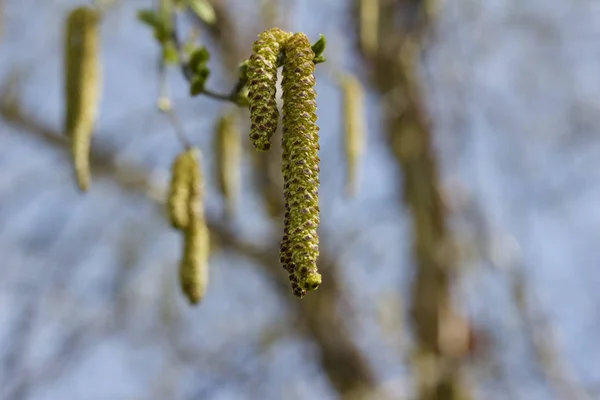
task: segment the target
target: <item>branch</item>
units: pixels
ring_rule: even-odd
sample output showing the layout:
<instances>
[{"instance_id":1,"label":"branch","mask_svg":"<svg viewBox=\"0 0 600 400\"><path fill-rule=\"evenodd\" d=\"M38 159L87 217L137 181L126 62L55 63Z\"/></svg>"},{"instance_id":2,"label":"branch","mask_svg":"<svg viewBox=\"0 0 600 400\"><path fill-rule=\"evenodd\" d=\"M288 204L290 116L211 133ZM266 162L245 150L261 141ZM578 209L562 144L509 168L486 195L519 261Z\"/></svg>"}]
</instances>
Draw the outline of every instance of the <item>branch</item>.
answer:
<instances>
[{"instance_id":1,"label":"branch","mask_svg":"<svg viewBox=\"0 0 600 400\"><path fill-rule=\"evenodd\" d=\"M376 380L373 372L359 349L354 343L348 328L335 308L344 296L335 272L341 270L336 259L323 252L319 261L325 283L319 288L318 295L293 303L298 311L295 327L310 337L317 345L319 362L334 388L339 392L342 398L349 398L359 393L368 391L376 385ZM287 276L279 265L278 244L266 249L244 240L218 220L209 216L206 221L212 238L225 249L239 253L261 266L276 285L277 289L288 302L294 299L290 296ZM114 163L115 150L97 143L91 150L91 163L95 174L101 173L113 179L128 191L144 193L160 207L160 212L164 212L163 202L166 197L163 188L157 188L147 171L135 165L118 165ZM20 128L33 137L41 139L53 147L68 154L69 143L68 139L56 132L49 129L21 111L18 105L2 102L0 106L0 115L9 123ZM136 180L124 180L123 168L136 170Z\"/></svg>"}]
</instances>

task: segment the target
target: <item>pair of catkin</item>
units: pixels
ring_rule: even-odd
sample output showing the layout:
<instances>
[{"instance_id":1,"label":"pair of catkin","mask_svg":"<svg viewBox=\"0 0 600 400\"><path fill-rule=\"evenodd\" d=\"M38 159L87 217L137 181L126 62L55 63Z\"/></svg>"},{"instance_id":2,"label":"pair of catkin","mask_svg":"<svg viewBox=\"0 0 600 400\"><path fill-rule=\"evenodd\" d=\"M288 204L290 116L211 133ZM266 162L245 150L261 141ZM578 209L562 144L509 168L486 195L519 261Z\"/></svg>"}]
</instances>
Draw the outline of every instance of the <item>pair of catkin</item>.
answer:
<instances>
[{"instance_id":1,"label":"pair of catkin","mask_svg":"<svg viewBox=\"0 0 600 400\"><path fill-rule=\"evenodd\" d=\"M64 123L66 134L71 140L71 148L74 167L78 184L81 191L87 191L91 178L89 160L92 135L98 112L98 107L100 96L101 79L99 39L100 13L93 8L84 6L72 10L67 17L65 33L65 56L64 60L65 82L64 92L66 105L65 119Z\"/></svg>"},{"instance_id":2,"label":"pair of catkin","mask_svg":"<svg viewBox=\"0 0 600 400\"><path fill-rule=\"evenodd\" d=\"M172 173L167 204L168 213L172 226L183 233L184 243L183 255L179 267L180 284L183 292L191 304L198 304L205 295L209 279L208 268L209 249L210 243L208 227L206 225L203 208L203 178L200 166L200 151L195 148L190 148L178 155L172 165Z\"/></svg>"},{"instance_id":3,"label":"pair of catkin","mask_svg":"<svg viewBox=\"0 0 600 400\"><path fill-rule=\"evenodd\" d=\"M282 162L285 207L284 222L284 232L280 249L280 263L288 273L294 295L301 298L310 290L316 290L322 281L316 264L319 253L319 240L317 230L320 222L318 189L319 185L319 129L317 125L314 52L306 35L302 33L293 34L274 28L260 34L253 46L253 53L248 62L248 81L251 122L250 139L258 150L265 151L271 147L271 138L277 128L279 113L276 102L277 71L279 59L283 55L282 99L283 103Z\"/></svg>"}]
</instances>

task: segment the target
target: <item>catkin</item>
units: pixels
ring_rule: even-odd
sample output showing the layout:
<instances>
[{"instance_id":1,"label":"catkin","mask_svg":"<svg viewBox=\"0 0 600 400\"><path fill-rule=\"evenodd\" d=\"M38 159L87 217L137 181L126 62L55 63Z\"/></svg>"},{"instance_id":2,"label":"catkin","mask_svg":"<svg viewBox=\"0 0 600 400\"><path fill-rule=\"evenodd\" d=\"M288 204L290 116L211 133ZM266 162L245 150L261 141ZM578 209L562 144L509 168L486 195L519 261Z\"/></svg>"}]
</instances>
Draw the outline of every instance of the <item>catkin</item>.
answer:
<instances>
[{"instance_id":1,"label":"catkin","mask_svg":"<svg viewBox=\"0 0 600 400\"><path fill-rule=\"evenodd\" d=\"M91 7L80 7L73 10L69 15L66 22L65 43L65 86L64 90L66 107L64 126L67 135L72 141L72 150L74 166L79 187L83 192L88 189L90 182L89 154L94 126L97 117L100 94L101 78L99 48L99 28L100 14Z\"/></svg>"},{"instance_id":2,"label":"catkin","mask_svg":"<svg viewBox=\"0 0 600 400\"><path fill-rule=\"evenodd\" d=\"M346 191L348 196L354 196L356 192L358 170L359 164L364 148L364 139L365 131L364 127L363 110L364 95L362 86L358 79L351 75L342 75L339 79L343 94L344 134L344 145L346 160Z\"/></svg>"},{"instance_id":3,"label":"catkin","mask_svg":"<svg viewBox=\"0 0 600 400\"><path fill-rule=\"evenodd\" d=\"M202 209L202 179L199 168L199 153L197 149L191 148L178 155L172 165L172 175L168 194L167 209L170 221L173 227L177 229L182 230L186 228L192 216Z\"/></svg>"},{"instance_id":4,"label":"catkin","mask_svg":"<svg viewBox=\"0 0 600 400\"><path fill-rule=\"evenodd\" d=\"M286 40L290 37L291 33L285 32L278 28L272 28L260 34L258 40L253 43L253 52L248 61L248 97L251 121L250 138L257 150L264 151L270 150L271 145L271 139L277 128L279 114L276 102L277 74L277 64L280 52Z\"/></svg>"},{"instance_id":5,"label":"catkin","mask_svg":"<svg viewBox=\"0 0 600 400\"><path fill-rule=\"evenodd\" d=\"M236 113L233 111L220 116L217 126L215 142L216 169L218 187L226 203L226 212L228 216L232 216L235 209L240 183L240 171L241 145L240 136L236 124Z\"/></svg>"},{"instance_id":6,"label":"catkin","mask_svg":"<svg viewBox=\"0 0 600 400\"><path fill-rule=\"evenodd\" d=\"M203 206L203 179L200 162L200 151L195 148L190 148L179 155L175 160L172 167L172 177L168 201L168 210L172 225L183 232L184 245L179 270L181 289L191 304L197 304L204 296L208 283L208 260L210 252L210 245L209 232L205 222Z\"/></svg>"},{"instance_id":7,"label":"catkin","mask_svg":"<svg viewBox=\"0 0 600 400\"><path fill-rule=\"evenodd\" d=\"M179 270L181 289L191 304L197 304L203 299L208 285L209 275L209 270L208 263L210 251L210 243L208 227L206 225L203 216L199 215L191 218L187 226L184 230L184 248Z\"/></svg>"},{"instance_id":8,"label":"catkin","mask_svg":"<svg viewBox=\"0 0 600 400\"><path fill-rule=\"evenodd\" d=\"M316 110L316 99L314 71L314 54L309 41L304 33L296 33L286 42L282 84L283 90L283 132L282 139L283 157L282 170L284 181L285 214L284 219L284 233L281 245L280 260L282 265L289 273L294 294L299 297L304 296L307 290L316 290L321 282L321 276L317 271L316 263L319 252L319 240L317 231L320 220L318 195L319 181L319 140Z\"/></svg>"}]
</instances>

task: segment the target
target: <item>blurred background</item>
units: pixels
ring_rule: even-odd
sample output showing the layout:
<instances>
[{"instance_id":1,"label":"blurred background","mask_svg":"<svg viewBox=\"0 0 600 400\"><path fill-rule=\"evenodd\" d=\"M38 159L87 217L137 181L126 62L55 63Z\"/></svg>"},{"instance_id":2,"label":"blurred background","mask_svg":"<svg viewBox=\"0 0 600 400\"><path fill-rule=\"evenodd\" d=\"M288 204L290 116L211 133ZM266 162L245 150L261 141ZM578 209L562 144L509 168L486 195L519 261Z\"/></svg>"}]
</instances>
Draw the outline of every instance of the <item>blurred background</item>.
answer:
<instances>
[{"instance_id":1,"label":"blurred background","mask_svg":"<svg viewBox=\"0 0 600 400\"><path fill-rule=\"evenodd\" d=\"M239 135L243 148L239 169L242 179L234 213L229 213L217 182L218 158L214 151L216 119L237 107L207 96L189 97L189 85L176 65L159 73L160 49L149 28L136 19L138 9L154 7L152 0L121 0L98 2L105 10L101 28L102 98L93 141L91 189L85 195L78 192L63 131L64 101L63 35L66 16L82 0L2 0L0 11L0 399L123 399L600 399L600 291L600 206L600 53L600 5L597 1L521 0L254 0L197 0L178 16L177 30L182 38L194 37L211 51L209 89L227 94L235 84L238 64L248 57L257 34L271 27L305 32L314 43L322 33L328 38L327 62L316 66L321 166L320 288L300 300L293 296L278 257L283 209L278 145L269 153L256 153L248 142L248 110L239 109ZM177 271L183 238L170 227L164 210L172 160L182 150L170 119L156 107L164 81L177 117L191 142L202 150L206 187L206 215L211 234L210 284L203 302L192 308L180 292ZM348 190L349 160L345 142L350 120L364 143L357 165L355 196ZM348 114L347 101L359 104Z\"/></svg>"}]
</instances>

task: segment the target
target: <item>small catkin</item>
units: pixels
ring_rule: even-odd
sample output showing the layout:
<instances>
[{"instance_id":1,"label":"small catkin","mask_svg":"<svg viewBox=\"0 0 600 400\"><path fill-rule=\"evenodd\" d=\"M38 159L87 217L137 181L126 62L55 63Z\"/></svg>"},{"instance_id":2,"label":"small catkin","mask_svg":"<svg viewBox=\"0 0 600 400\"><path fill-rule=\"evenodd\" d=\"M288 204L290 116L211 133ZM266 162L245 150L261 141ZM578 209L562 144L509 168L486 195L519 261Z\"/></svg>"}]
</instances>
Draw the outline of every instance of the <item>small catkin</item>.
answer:
<instances>
[{"instance_id":1,"label":"small catkin","mask_svg":"<svg viewBox=\"0 0 600 400\"><path fill-rule=\"evenodd\" d=\"M90 183L90 175L89 158L92 135L97 116L100 96L101 77L99 49L99 26L100 16L97 10L90 7L79 7L70 12L66 22L65 43L65 86L64 91L66 107L64 126L65 126L66 135L72 139L72 150L74 166L80 190L87 191Z\"/></svg>"},{"instance_id":2,"label":"small catkin","mask_svg":"<svg viewBox=\"0 0 600 400\"><path fill-rule=\"evenodd\" d=\"M314 75L314 54L309 40L304 33L296 33L286 42L282 84L283 90L283 130L282 141L283 155L282 170L284 181L284 197L285 201L284 232L281 244L280 261L289 274L294 294L299 297L305 296L307 290L316 290L321 282L321 276L317 271L317 264L319 240L317 231L320 220L318 191L319 185L319 129L317 125L315 80Z\"/></svg>"},{"instance_id":3,"label":"small catkin","mask_svg":"<svg viewBox=\"0 0 600 400\"><path fill-rule=\"evenodd\" d=\"M343 95L344 133L344 145L346 160L346 191L348 196L354 196L356 192L358 178L357 178L360 160L364 151L365 133L363 113L364 94L362 86L360 82L355 76L345 74L341 76L339 80Z\"/></svg>"},{"instance_id":4,"label":"small catkin","mask_svg":"<svg viewBox=\"0 0 600 400\"><path fill-rule=\"evenodd\" d=\"M210 251L210 241L208 228L202 215L191 217L187 226L184 230L184 243L183 256L180 265L179 270L181 289L191 304L197 304L203 299L208 285L209 277L209 268L208 264Z\"/></svg>"},{"instance_id":5,"label":"small catkin","mask_svg":"<svg viewBox=\"0 0 600 400\"><path fill-rule=\"evenodd\" d=\"M232 111L221 116L217 124L215 143L216 169L218 188L226 202L226 212L228 216L232 216L235 210L240 184L240 175L241 171L240 167L241 153L241 138L236 123L236 112Z\"/></svg>"},{"instance_id":6,"label":"small catkin","mask_svg":"<svg viewBox=\"0 0 600 400\"><path fill-rule=\"evenodd\" d=\"M255 147L260 151L268 151L271 146L271 139L277 128L279 114L276 101L278 57L285 42L292 34L277 28L272 28L260 34L258 40L253 43L253 52L248 61L248 97L251 121L250 138Z\"/></svg>"},{"instance_id":7,"label":"small catkin","mask_svg":"<svg viewBox=\"0 0 600 400\"><path fill-rule=\"evenodd\" d=\"M202 179L199 167L199 150L192 148L183 152L177 156L172 165L172 173L167 202L167 209L170 221L174 228L180 230L184 230L190 221L190 214L195 214L197 211L202 209ZM192 209L193 213L190 210L190 204Z\"/></svg>"}]
</instances>

